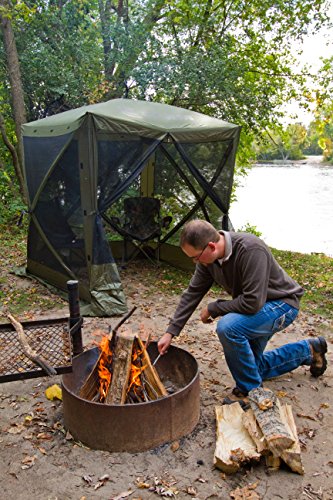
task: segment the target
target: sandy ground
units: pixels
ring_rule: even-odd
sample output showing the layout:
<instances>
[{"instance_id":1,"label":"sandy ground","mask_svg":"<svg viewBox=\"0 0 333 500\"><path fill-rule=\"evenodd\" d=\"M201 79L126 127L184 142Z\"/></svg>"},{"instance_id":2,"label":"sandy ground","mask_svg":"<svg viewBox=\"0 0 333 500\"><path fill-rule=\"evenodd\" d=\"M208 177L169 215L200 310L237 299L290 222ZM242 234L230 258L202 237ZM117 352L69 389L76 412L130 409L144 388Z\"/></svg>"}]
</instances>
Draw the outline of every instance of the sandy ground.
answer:
<instances>
[{"instance_id":1,"label":"sandy ground","mask_svg":"<svg viewBox=\"0 0 333 500\"><path fill-rule=\"evenodd\" d=\"M0 386L0 420L1 436L0 499L117 499L128 498L132 500L175 497L179 499L269 499L328 500L333 498L333 392L332 387L333 335L332 324L320 317L310 317L302 313L288 329L276 335L269 347L273 347L292 341L320 334L327 336L329 367L323 377L315 379L310 375L308 367L302 367L285 376L266 382L266 386L277 392L282 402L291 403L302 448L302 458L305 470L304 477L284 469L270 471L263 462L248 467L233 475L226 476L213 466L215 443L215 406L220 404L233 386L213 325L200 324L197 311L191 319L176 344L192 353L200 365L201 405L200 420L193 432L174 443L168 443L146 452L131 454L92 450L74 441L64 428L62 402L57 400L51 401L45 397L45 389L55 383L61 384L61 376L5 383ZM124 273L123 281L129 300L128 306L137 305L138 309L130 322L133 326L138 318L146 318L156 324L156 339L163 333L178 301L178 296L152 295L144 282L144 275ZM85 318L83 328L84 344L88 349L92 344L95 329L106 330L116 319ZM53 311L51 315L67 315L67 311ZM243 488L242 493L236 494L237 488Z\"/></svg>"}]
</instances>

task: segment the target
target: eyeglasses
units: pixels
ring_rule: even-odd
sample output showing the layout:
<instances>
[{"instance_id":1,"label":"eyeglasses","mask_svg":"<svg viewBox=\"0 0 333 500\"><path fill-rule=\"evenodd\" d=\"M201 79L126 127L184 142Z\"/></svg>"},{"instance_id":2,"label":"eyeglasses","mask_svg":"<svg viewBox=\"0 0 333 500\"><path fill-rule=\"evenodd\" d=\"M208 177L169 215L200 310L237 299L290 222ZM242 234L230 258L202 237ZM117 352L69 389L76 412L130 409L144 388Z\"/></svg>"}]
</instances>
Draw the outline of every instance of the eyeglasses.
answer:
<instances>
[{"instance_id":1,"label":"eyeglasses","mask_svg":"<svg viewBox=\"0 0 333 500\"><path fill-rule=\"evenodd\" d=\"M190 258L196 262L198 262L200 259L202 255L206 249L209 243L208 242L199 254L195 256L191 256Z\"/></svg>"}]
</instances>

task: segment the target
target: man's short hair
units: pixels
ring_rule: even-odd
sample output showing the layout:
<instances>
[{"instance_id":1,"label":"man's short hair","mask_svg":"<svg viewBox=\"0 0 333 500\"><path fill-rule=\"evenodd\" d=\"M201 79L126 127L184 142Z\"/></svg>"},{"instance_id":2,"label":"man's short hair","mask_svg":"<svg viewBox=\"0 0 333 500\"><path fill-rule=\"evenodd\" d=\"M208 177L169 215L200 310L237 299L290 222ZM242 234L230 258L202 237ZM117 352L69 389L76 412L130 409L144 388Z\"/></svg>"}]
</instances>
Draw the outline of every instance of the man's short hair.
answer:
<instances>
[{"instance_id":1,"label":"man's short hair","mask_svg":"<svg viewBox=\"0 0 333 500\"><path fill-rule=\"evenodd\" d=\"M203 249L210 242L218 242L220 238L220 235L216 229L208 222L204 220L196 219L197 220L192 220L185 224L182 230L180 237L180 245L182 248L184 244L192 245L191 246L196 249Z\"/></svg>"}]
</instances>

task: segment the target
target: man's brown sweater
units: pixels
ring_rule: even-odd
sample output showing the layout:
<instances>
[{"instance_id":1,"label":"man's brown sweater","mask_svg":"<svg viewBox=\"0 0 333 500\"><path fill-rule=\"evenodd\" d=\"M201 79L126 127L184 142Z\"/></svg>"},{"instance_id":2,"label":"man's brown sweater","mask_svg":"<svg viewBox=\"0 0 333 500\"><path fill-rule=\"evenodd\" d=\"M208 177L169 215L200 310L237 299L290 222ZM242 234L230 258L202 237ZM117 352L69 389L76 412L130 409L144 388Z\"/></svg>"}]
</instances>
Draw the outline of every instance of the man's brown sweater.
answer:
<instances>
[{"instance_id":1,"label":"man's brown sweater","mask_svg":"<svg viewBox=\"0 0 333 500\"><path fill-rule=\"evenodd\" d=\"M266 244L259 238L249 233L229 232L222 231L225 239L225 257L209 265L197 264L194 274L187 289L183 293L173 318L166 331L175 336L179 334L189 318L214 282L222 286L233 298L229 300L218 299L208 304L208 309L212 318L225 315L230 312L245 314L253 314L259 311L267 301L281 300L298 309L300 299L304 292L301 286L296 283L281 267L276 261Z\"/></svg>"}]
</instances>

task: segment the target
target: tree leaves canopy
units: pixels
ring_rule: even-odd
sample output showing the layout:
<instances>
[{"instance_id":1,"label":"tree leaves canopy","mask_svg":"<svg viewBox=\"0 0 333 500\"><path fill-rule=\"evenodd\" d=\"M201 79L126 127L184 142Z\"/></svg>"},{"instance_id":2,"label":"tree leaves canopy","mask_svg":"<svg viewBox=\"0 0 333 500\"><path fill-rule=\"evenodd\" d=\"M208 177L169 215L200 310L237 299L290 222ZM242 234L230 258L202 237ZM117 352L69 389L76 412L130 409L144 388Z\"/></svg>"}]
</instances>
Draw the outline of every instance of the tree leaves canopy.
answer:
<instances>
[{"instance_id":1,"label":"tree leaves canopy","mask_svg":"<svg viewBox=\"0 0 333 500\"><path fill-rule=\"evenodd\" d=\"M117 97L148 99L189 108L244 126L242 162L251 155L249 137L276 123L281 115L281 104L304 94L306 90L305 76L294 72L293 61L290 50L294 41L299 40L309 32L315 32L327 21L325 0L70 0L0 0L0 19L6 17L12 22L18 52L28 121L82 105ZM12 116L7 54L0 38L0 59L1 94L0 112L4 115L7 127Z\"/></svg>"}]
</instances>

